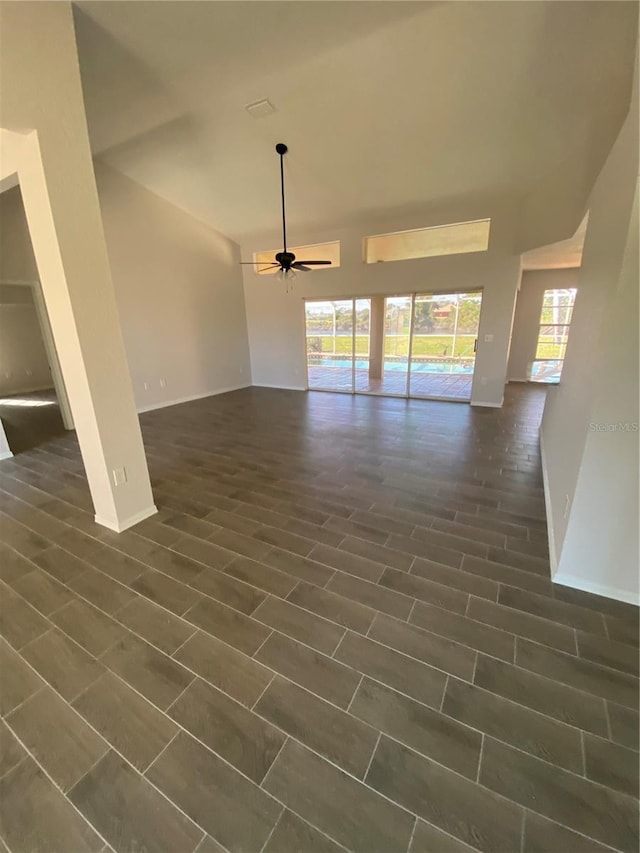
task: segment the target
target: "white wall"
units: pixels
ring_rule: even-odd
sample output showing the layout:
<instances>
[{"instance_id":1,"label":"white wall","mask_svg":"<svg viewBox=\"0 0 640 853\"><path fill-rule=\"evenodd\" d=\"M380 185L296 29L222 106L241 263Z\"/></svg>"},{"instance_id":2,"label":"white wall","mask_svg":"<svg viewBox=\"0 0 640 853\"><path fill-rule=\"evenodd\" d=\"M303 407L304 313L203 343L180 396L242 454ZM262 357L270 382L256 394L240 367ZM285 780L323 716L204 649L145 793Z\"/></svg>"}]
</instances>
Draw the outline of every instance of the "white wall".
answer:
<instances>
[{"instance_id":1,"label":"white wall","mask_svg":"<svg viewBox=\"0 0 640 853\"><path fill-rule=\"evenodd\" d=\"M0 286L0 396L30 392L54 387L37 314L30 288L22 286Z\"/></svg>"},{"instance_id":2,"label":"white wall","mask_svg":"<svg viewBox=\"0 0 640 853\"><path fill-rule=\"evenodd\" d=\"M0 282L15 281L31 282L38 279L37 267L32 247L19 186L0 193Z\"/></svg>"},{"instance_id":3,"label":"white wall","mask_svg":"<svg viewBox=\"0 0 640 853\"><path fill-rule=\"evenodd\" d=\"M253 384L298 389L306 388L305 339L303 297L321 298L483 289L483 301L472 403L496 406L502 405L515 297L520 275L520 258L513 250L512 218L504 207L494 210L488 205L465 205L463 216L460 207L428 211L393 220L371 220L325 232L295 232L289 235L291 246L339 239L341 243L341 267L298 274L288 295L284 283L271 276L258 276L250 265L243 267ZM489 252L436 257L367 265L363 261L363 238L367 235L482 218L493 214ZM253 238L241 247L243 260L251 261L254 252L280 245L281 236L275 232ZM485 335L493 335L493 342L485 342Z\"/></svg>"},{"instance_id":4,"label":"white wall","mask_svg":"<svg viewBox=\"0 0 640 853\"><path fill-rule=\"evenodd\" d=\"M638 275L637 218L633 203L638 175L638 97L636 68L636 87L629 115L589 198L590 215L578 285L578 291L561 385L549 391L541 431L546 480L547 512L555 573L554 580L624 600L638 601L638 501L638 438L636 433L612 430L599 431L590 425L638 422Z\"/></svg>"},{"instance_id":5,"label":"white wall","mask_svg":"<svg viewBox=\"0 0 640 853\"><path fill-rule=\"evenodd\" d=\"M96 179L114 288L137 408L142 410L251 384L251 378L243 288L238 245L106 165L96 162ZM31 281L39 279L18 186L0 195L0 281Z\"/></svg>"},{"instance_id":6,"label":"white wall","mask_svg":"<svg viewBox=\"0 0 640 853\"><path fill-rule=\"evenodd\" d=\"M581 586L639 604L638 487L639 456L638 439L638 360L639 346L638 323L639 299L638 232L638 194L637 190L620 282L606 309L601 338L601 358L594 380L595 390L590 422L556 581ZM588 535L594 529L598 535Z\"/></svg>"},{"instance_id":7,"label":"white wall","mask_svg":"<svg viewBox=\"0 0 640 853\"><path fill-rule=\"evenodd\" d=\"M243 289L238 246L223 236L113 169L96 162L97 185L113 279L137 407L141 410L249 385L251 380Z\"/></svg>"},{"instance_id":8,"label":"white wall","mask_svg":"<svg viewBox=\"0 0 640 853\"><path fill-rule=\"evenodd\" d=\"M508 369L508 379L514 381L528 381L530 374L531 365L535 357L544 290L556 288L561 289L577 287L579 269L546 269L544 270L527 270L523 271L520 289L517 296L513 327Z\"/></svg>"}]
</instances>

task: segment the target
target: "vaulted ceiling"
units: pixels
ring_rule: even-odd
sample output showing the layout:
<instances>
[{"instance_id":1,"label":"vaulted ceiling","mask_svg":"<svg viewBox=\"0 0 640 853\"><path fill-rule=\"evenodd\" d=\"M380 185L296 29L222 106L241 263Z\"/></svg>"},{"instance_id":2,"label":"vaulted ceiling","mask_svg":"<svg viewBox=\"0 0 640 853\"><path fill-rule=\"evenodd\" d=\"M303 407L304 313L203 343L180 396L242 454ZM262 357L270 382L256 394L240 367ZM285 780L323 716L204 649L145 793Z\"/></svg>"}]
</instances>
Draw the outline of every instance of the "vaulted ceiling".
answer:
<instances>
[{"instance_id":1,"label":"vaulted ceiling","mask_svg":"<svg viewBox=\"0 0 640 853\"><path fill-rule=\"evenodd\" d=\"M467 197L507 197L521 206L530 227L532 213L555 203L564 211L564 232L552 238L570 237L582 218L585 198L629 108L637 27L637 3L633 2L374 2L189 2L90 1L75 6L76 31L88 122L94 155L234 239L272 229L278 214L278 171L274 143L286 141L290 219L300 227L352 222L385 211L401 211ZM277 110L266 118L251 118L244 106L268 97ZM522 248L536 246L535 227Z\"/></svg>"}]
</instances>

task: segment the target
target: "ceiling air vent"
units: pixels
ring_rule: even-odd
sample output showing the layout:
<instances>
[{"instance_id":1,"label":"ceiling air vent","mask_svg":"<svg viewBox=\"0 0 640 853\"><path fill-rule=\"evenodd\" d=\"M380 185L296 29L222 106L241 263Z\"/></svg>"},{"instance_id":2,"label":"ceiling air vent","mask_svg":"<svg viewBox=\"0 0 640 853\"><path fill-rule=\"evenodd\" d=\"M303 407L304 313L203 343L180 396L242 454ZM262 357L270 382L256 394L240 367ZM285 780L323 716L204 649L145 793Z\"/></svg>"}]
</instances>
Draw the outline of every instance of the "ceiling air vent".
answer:
<instances>
[{"instance_id":1,"label":"ceiling air vent","mask_svg":"<svg viewBox=\"0 0 640 853\"><path fill-rule=\"evenodd\" d=\"M250 104L245 107L246 111L254 118L263 118L273 113L277 110L268 99L263 99Z\"/></svg>"}]
</instances>

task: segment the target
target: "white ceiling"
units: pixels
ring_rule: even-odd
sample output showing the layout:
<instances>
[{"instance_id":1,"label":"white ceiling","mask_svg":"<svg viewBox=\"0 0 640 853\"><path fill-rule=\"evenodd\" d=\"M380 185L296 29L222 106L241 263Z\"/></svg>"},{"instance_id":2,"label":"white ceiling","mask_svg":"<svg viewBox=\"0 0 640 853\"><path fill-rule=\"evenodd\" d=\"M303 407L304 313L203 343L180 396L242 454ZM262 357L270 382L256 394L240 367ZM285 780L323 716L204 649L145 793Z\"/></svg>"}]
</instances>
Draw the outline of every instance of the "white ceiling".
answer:
<instances>
[{"instance_id":1,"label":"white ceiling","mask_svg":"<svg viewBox=\"0 0 640 853\"><path fill-rule=\"evenodd\" d=\"M287 142L288 211L292 224L304 227L350 222L388 210L407 210L459 197L506 196L523 200L569 160L589 162L583 185L593 179L628 109L635 45L637 4L625 2L371 2L241 2L153 2L89 0L75 6L76 29L89 127L94 152L112 166L236 240L275 228L279 217L277 141ZM243 107L266 96L278 110L268 118L252 119ZM577 224L583 212L574 180Z\"/></svg>"},{"instance_id":2,"label":"white ceiling","mask_svg":"<svg viewBox=\"0 0 640 853\"><path fill-rule=\"evenodd\" d=\"M522 269L527 270L573 268L581 266L584 245L588 222L588 212L575 233L571 238L528 251L522 254Z\"/></svg>"}]
</instances>

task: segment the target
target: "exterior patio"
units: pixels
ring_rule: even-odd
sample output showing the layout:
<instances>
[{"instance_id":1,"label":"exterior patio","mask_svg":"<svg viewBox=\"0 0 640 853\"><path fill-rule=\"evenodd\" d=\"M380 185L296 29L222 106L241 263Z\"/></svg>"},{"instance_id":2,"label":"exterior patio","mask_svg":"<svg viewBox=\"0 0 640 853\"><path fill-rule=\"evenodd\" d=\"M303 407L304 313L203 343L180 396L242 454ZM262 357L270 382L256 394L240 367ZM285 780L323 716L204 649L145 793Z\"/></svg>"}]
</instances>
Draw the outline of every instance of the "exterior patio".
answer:
<instances>
[{"instance_id":1,"label":"exterior patio","mask_svg":"<svg viewBox=\"0 0 640 853\"><path fill-rule=\"evenodd\" d=\"M310 390L319 390L364 393L388 395L407 396L408 375L406 371L398 370L385 370L381 379L370 379L368 369L355 368L355 390L352 384L354 380L352 369L348 367L320 366L308 366L308 386ZM471 399L472 374L438 373L418 372L411 372L409 393L410 397L441 398L466 401Z\"/></svg>"}]
</instances>

